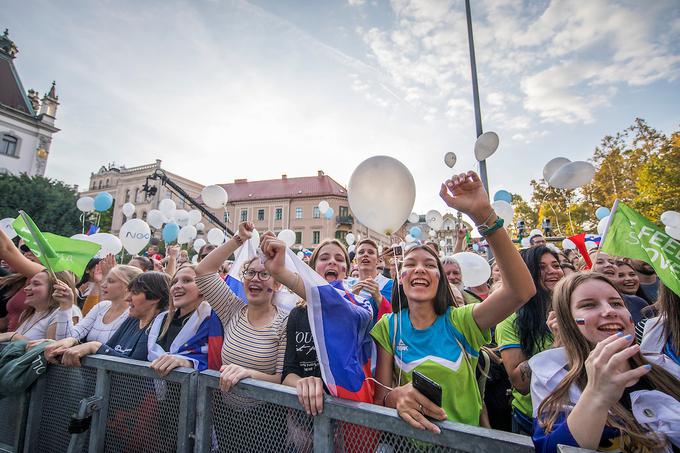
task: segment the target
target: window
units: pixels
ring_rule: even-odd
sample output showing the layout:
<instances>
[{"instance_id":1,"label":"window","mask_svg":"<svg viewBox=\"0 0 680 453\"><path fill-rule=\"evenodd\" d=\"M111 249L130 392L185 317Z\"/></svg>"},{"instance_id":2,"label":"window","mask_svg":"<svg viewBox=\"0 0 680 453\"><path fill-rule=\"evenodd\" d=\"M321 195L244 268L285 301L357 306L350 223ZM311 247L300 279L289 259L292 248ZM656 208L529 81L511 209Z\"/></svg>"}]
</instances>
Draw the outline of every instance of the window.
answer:
<instances>
[{"instance_id":1,"label":"window","mask_svg":"<svg viewBox=\"0 0 680 453\"><path fill-rule=\"evenodd\" d=\"M17 151L18 138L6 134L2 136L2 140L0 144L0 154L6 155L12 157L18 157L18 149Z\"/></svg>"},{"instance_id":2,"label":"window","mask_svg":"<svg viewBox=\"0 0 680 453\"><path fill-rule=\"evenodd\" d=\"M319 231L313 231L313 244L319 244L320 242L320 236L321 232Z\"/></svg>"},{"instance_id":3,"label":"window","mask_svg":"<svg viewBox=\"0 0 680 453\"><path fill-rule=\"evenodd\" d=\"M145 211L143 211L142 216L142 220L146 221L147 217L147 212Z\"/></svg>"},{"instance_id":4,"label":"window","mask_svg":"<svg viewBox=\"0 0 680 453\"><path fill-rule=\"evenodd\" d=\"M247 216L248 212L247 209L243 209L241 210L240 221L243 222L247 221Z\"/></svg>"},{"instance_id":5,"label":"window","mask_svg":"<svg viewBox=\"0 0 680 453\"><path fill-rule=\"evenodd\" d=\"M259 221L263 221L265 216L265 210L263 209L258 209L257 214L257 220Z\"/></svg>"},{"instance_id":6,"label":"window","mask_svg":"<svg viewBox=\"0 0 680 453\"><path fill-rule=\"evenodd\" d=\"M98 181L98 189L101 189L102 187L102 181L100 181L102 180Z\"/></svg>"},{"instance_id":7,"label":"window","mask_svg":"<svg viewBox=\"0 0 680 453\"><path fill-rule=\"evenodd\" d=\"M295 243L298 244L302 244L302 232L300 231L296 231L295 234L296 240L295 238Z\"/></svg>"},{"instance_id":8,"label":"window","mask_svg":"<svg viewBox=\"0 0 680 453\"><path fill-rule=\"evenodd\" d=\"M318 206L314 206L313 211L313 218L315 219L319 219L320 217L320 211Z\"/></svg>"},{"instance_id":9,"label":"window","mask_svg":"<svg viewBox=\"0 0 680 453\"><path fill-rule=\"evenodd\" d=\"M107 178L105 183L105 187L109 187L109 179Z\"/></svg>"},{"instance_id":10,"label":"window","mask_svg":"<svg viewBox=\"0 0 680 453\"><path fill-rule=\"evenodd\" d=\"M139 189L137 188L135 188L134 197L134 202L137 203L139 202Z\"/></svg>"},{"instance_id":11,"label":"window","mask_svg":"<svg viewBox=\"0 0 680 453\"><path fill-rule=\"evenodd\" d=\"M348 233L347 231L343 231L337 230L335 233L335 238L341 241L344 241L345 239L346 234Z\"/></svg>"},{"instance_id":12,"label":"window","mask_svg":"<svg viewBox=\"0 0 680 453\"><path fill-rule=\"evenodd\" d=\"M225 211L224 216L224 222L226 223L230 223L230 216L228 211Z\"/></svg>"},{"instance_id":13,"label":"window","mask_svg":"<svg viewBox=\"0 0 680 453\"><path fill-rule=\"evenodd\" d=\"M125 201L126 203L130 201L130 191L128 188L126 191L125 197Z\"/></svg>"},{"instance_id":14,"label":"window","mask_svg":"<svg viewBox=\"0 0 680 453\"><path fill-rule=\"evenodd\" d=\"M298 219L302 219L303 217L303 212L301 207L299 207L295 209L295 218Z\"/></svg>"},{"instance_id":15,"label":"window","mask_svg":"<svg viewBox=\"0 0 680 453\"><path fill-rule=\"evenodd\" d=\"M339 209L339 216L345 216L343 217L349 216L349 211L347 206L340 206Z\"/></svg>"},{"instance_id":16,"label":"window","mask_svg":"<svg viewBox=\"0 0 680 453\"><path fill-rule=\"evenodd\" d=\"M275 213L275 220L282 220L282 208L276 208Z\"/></svg>"}]
</instances>

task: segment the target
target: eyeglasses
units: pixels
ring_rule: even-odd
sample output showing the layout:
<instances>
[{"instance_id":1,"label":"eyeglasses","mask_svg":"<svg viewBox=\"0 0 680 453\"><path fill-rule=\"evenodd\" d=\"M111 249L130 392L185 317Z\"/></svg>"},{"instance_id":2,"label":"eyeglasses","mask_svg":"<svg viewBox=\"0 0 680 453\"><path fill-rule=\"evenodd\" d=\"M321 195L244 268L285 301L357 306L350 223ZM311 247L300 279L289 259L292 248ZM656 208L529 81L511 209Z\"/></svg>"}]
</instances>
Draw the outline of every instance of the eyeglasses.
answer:
<instances>
[{"instance_id":1,"label":"eyeglasses","mask_svg":"<svg viewBox=\"0 0 680 453\"><path fill-rule=\"evenodd\" d=\"M261 271L247 270L242 273L243 278L246 279L252 280L257 275L260 281L267 281L271 276L271 274L267 271Z\"/></svg>"},{"instance_id":2,"label":"eyeglasses","mask_svg":"<svg viewBox=\"0 0 680 453\"><path fill-rule=\"evenodd\" d=\"M20 247L19 247L22 253L26 253L31 252L31 250L27 245L23 244L21 244Z\"/></svg>"}]
</instances>

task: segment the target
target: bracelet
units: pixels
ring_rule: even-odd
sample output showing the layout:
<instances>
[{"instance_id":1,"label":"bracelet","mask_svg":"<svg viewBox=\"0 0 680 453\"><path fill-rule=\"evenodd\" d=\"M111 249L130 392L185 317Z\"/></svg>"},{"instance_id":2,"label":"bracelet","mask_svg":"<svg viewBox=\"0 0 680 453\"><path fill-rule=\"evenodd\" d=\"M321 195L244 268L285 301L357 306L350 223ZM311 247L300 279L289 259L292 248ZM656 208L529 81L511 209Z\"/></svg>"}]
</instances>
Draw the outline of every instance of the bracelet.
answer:
<instances>
[{"instance_id":1,"label":"bracelet","mask_svg":"<svg viewBox=\"0 0 680 453\"><path fill-rule=\"evenodd\" d=\"M478 226L482 225L486 225L487 223L492 217L495 213L495 210L492 208L490 213L484 221L476 225Z\"/></svg>"},{"instance_id":2,"label":"bracelet","mask_svg":"<svg viewBox=\"0 0 680 453\"><path fill-rule=\"evenodd\" d=\"M383 405L384 407L388 407L387 404L387 399L390 394L394 389L391 389L384 395L383 400Z\"/></svg>"},{"instance_id":3,"label":"bracelet","mask_svg":"<svg viewBox=\"0 0 680 453\"><path fill-rule=\"evenodd\" d=\"M238 233L236 235L235 233L232 237L237 243L240 247L241 246L243 245L243 241L240 237Z\"/></svg>"},{"instance_id":4,"label":"bracelet","mask_svg":"<svg viewBox=\"0 0 680 453\"><path fill-rule=\"evenodd\" d=\"M16 331L10 336L9 341L9 342L13 342L12 341L14 337L18 332Z\"/></svg>"},{"instance_id":5,"label":"bracelet","mask_svg":"<svg viewBox=\"0 0 680 453\"><path fill-rule=\"evenodd\" d=\"M490 226L482 224L477 227L479 232L481 236L486 237L498 230L502 228L504 224L504 220L500 217L497 217L494 223Z\"/></svg>"}]
</instances>

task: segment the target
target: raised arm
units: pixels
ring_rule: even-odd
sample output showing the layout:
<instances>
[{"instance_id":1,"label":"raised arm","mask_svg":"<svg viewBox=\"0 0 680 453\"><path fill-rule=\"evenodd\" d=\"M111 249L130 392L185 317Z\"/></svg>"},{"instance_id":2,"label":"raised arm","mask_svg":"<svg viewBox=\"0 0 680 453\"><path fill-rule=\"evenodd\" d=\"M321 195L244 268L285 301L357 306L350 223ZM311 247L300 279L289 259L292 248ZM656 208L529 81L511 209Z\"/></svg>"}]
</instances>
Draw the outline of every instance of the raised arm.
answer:
<instances>
[{"instance_id":1,"label":"raised arm","mask_svg":"<svg viewBox=\"0 0 680 453\"><path fill-rule=\"evenodd\" d=\"M484 302L476 305L473 311L473 316L479 328L483 330L493 327L499 322L506 318L530 299L536 292L531 276L527 268L504 228L500 228L485 237L496 258L496 262L500 268L503 281L503 285L489 296ZM479 226L483 224L491 227L498 217L493 210L478 175L471 171L466 174L455 175L441 186L440 195L448 206L466 214Z\"/></svg>"},{"instance_id":2,"label":"raised arm","mask_svg":"<svg viewBox=\"0 0 680 453\"><path fill-rule=\"evenodd\" d=\"M12 269L21 274L29 278L42 271L45 267L40 264L34 262L25 257L14 245L5 232L0 229L0 258L5 260Z\"/></svg>"},{"instance_id":3,"label":"raised arm","mask_svg":"<svg viewBox=\"0 0 680 453\"><path fill-rule=\"evenodd\" d=\"M260 247L266 258L265 267L271 274L275 280L287 287L303 299L307 299L304 283L300 275L286 268L285 264L286 248L286 244L282 241L276 238L272 232L269 231L261 236Z\"/></svg>"},{"instance_id":4,"label":"raised arm","mask_svg":"<svg viewBox=\"0 0 680 453\"><path fill-rule=\"evenodd\" d=\"M220 267L243 243L245 241L251 238L254 227L251 222L244 222L239 225L239 229L238 233L217 248L212 251L202 260L198 264L195 270L197 276L199 276L217 273Z\"/></svg>"}]
</instances>

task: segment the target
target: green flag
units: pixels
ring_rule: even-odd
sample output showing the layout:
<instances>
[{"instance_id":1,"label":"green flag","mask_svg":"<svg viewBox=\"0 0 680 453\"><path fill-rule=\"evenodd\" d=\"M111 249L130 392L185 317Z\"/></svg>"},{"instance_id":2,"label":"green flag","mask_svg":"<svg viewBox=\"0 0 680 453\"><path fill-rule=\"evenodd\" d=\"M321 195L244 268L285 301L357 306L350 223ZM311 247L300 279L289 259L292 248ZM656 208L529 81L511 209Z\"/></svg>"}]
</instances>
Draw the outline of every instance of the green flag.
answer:
<instances>
[{"instance_id":1,"label":"green flag","mask_svg":"<svg viewBox=\"0 0 680 453\"><path fill-rule=\"evenodd\" d=\"M68 270L74 273L77 279L81 277L88 263L101 249L101 245L86 241L73 239L49 233L42 233L28 215L20 210L21 215L15 219L12 225L17 233L40 261L49 270L56 272Z\"/></svg>"},{"instance_id":2,"label":"green flag","mask_svg":"<svg viewBox=\"0 0 680 453\"><path fill-rule=\"evenodd\" d=\"M604 233L600 249L611 255L643 260L653 267L661 281L676 294L680 296L680 243L668 235L659 227L622 202L617 200L612 211L607 228Z\"/></svg>"}]
</instances>

